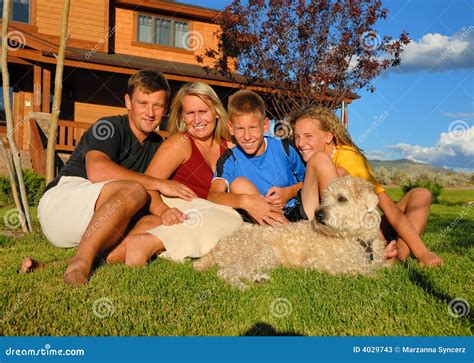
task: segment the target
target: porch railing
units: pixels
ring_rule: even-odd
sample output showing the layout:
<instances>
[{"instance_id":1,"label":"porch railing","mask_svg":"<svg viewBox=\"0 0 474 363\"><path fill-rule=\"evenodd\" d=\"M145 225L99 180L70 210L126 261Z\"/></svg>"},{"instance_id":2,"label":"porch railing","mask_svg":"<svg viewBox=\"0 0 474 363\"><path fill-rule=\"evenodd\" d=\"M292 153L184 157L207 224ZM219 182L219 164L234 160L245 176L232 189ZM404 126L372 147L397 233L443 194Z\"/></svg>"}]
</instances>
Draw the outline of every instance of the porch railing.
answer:
<instances>
[{"instance_id":1,"label":"porch railing","mask_svg":"<svg viewBox=\"0 0 474 363\"><path fill-rule=\"evenodd\" d=\"M58 126L56 152L71 153L77 145L86 130L94 124L74 121L60 120ZM38 174L45 175L47 138L38 126L36 120L30 118L30 154L32 158L32 164L35 171ZM168 131L157 131L165 139L168 135Z\"/></svg>"}]
</instances>

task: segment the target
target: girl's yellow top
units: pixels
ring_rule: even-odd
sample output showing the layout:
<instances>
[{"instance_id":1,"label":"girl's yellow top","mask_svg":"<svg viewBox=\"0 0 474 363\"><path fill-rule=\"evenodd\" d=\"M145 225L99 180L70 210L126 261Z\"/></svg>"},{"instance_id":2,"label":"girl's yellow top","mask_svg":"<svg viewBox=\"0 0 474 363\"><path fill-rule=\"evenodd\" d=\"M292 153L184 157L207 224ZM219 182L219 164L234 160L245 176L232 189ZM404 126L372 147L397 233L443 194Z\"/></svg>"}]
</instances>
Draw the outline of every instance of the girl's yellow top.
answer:
<instances>
[{"instance_id":1,"label":"girl's yellow top","mask_svg":"<svg viewBox=\"0 0 474 363\"><path fill-rule=\"evenodd\" d=\"M369 164L366 158L357 151L354 147L350 146L342 145L344 146L336 146L335 151L332 156L332 159L336 166L344 168L351 176L355 177L359 177L364 179L374 184L376 193L380 193L385 191L381 184L377 181Z\"/></svg>"}]
</instances>

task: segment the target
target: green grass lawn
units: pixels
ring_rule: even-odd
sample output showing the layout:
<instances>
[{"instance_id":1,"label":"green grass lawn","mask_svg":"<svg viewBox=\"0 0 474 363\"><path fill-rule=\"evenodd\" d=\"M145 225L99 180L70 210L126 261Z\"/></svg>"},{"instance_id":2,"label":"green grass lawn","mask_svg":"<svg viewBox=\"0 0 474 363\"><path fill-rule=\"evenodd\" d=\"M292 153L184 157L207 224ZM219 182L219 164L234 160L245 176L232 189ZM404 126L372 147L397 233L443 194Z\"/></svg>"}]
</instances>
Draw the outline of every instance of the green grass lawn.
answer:
<instances>
[{"instance_id":1,"label":"green grass lawn","mask_svg":"<svg viewBox=\"0 0 474 363\"><path fill-rule=\"evenodd\" d=\"M473 314L458 318L448 314L448 303L455 298L465 299L474 306L473 264L474 206L461 203L474 200L474 190L444 190L441 196L442 204L432 206L430 220L423 237L428 246L445 258L444 266L433 269L419 268L415 260L383 271L373 278L332 277L325 274L297 270L279 269L273 272L271 281L242 292L229 287L216 277L215 270L201 274L193 272L191 263L179 264L157 259L144 268L129 268L119 265L103 265L96 270L87 287L70 288L61 281L66 265L65 260L75 252L52 247L39 232L26 236L14 237L3 224L3 214L13 207L3 207L0 211L2 230L0 238L1 292L1 335L8 335L454 335L472 335ZM22 258L29 255L44 261L57 261L50 268L26 275L16 274ZM389 193L395 198L401 197L400 189L390 189Z\"/></svg>"}]
</instances>

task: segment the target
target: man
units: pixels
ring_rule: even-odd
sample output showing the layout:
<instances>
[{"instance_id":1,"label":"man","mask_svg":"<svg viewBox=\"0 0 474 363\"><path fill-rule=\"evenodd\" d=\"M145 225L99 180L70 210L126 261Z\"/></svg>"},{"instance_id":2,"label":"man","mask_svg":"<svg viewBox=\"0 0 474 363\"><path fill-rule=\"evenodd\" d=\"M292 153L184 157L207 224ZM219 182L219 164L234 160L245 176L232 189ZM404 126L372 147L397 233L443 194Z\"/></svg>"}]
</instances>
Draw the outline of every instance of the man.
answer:
<instances>
[{"instance_id":1,"label":"man","mask_svg":"<svg viewBox=\"0 0 474 363\"><path fill-rule=\"evenodd\" d=\"M124 261L125 249L121 242L133 217L150 201L149 211L158 216L169 209L161 200L159 193L188 200L196 196L189 188L177 182L157 179L143 174L162 141L161 137L154 132L166 111L170 95L170 88L165 78L160 74L150 70L143 70L130 77L128 84L128 90L125 100L128 114L99 120L84 134L69 160L58 176L47 186L38 208L39 219L44 234L53 245L60 247L78 247L76 254L70 261L64 275L64 281L70 285L86 284L97 256L106 256L109 262ZM37 262L27 257L23 262L22 271L27 272L30 268L41 267ZM182 213L176 210L171 213Z\"/></svg>"}]
</instances>

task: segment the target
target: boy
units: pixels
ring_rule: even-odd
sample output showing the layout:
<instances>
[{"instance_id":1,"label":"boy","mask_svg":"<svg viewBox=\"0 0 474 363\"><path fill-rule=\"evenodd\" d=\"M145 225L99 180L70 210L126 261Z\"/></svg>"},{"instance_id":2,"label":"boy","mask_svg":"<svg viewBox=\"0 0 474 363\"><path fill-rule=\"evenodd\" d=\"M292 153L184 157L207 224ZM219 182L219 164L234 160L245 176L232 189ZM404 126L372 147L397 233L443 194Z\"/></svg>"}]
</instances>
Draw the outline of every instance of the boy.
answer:
<instances>
[{"instance_id":1,"label":"boy","mask_svg":"<svg viewBox=\"0 0 474 363\"><path fill-rule=\"evenodd\" d=\"M254 92L246 90L240 90L230 97L228 106L229 118L228 126L236 144L235 148L227 150L218 161L215 174L212 182L208 199L215 203L227 205L239 210L247 220L263 225L285 224L289 221L295 221L307 219L298 192L301 187L305 172L305 167L298 153L288 140L282 140L264 137L264 133L269 130L269 120L266 116L265 104L261 97Z\"/></svg>"}]
</instances>

